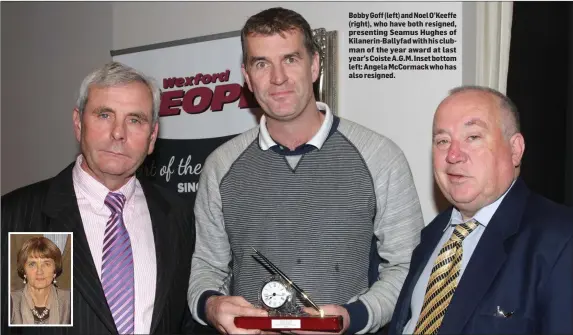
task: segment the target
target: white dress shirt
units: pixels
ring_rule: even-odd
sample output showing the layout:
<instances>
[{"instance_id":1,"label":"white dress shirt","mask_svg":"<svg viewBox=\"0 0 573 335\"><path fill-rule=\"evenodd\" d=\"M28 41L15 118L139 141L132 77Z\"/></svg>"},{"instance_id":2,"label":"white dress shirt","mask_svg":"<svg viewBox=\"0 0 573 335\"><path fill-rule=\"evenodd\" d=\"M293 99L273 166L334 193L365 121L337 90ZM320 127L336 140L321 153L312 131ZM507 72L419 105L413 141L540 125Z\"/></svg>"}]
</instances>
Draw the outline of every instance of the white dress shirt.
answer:
<instances>
[{"instance_id":1,"label":"white dress shirt","mask_svg":"<svg viewBox=\"0 0 573 335\"><path fill-rule=\"evenodd\" d=\"M333 123L334 117L328 105L324 103L317 101L316 103L317 109L324 112L325 117L318 131L306 144L312 145L319 149L320 149L327 139ZM258 141L260 146L263 151L265 151L277 144L272 138L266 126L266 117L267 116L263 115L260 120L259 125L259 129L260 129Z\"/></svg>"},{"instance_id":2,"label":"white dress shirt","mask_svg":"<svg viewBox=\"0 0 573 335\"><path fill-rule=\"evenodd\" d=\"M150 215L145 197L139 181L134 176L123 186L114 192L122 193L127 198L123 211L124 222L130 237L134 264L135 302L134 318L135 322L134 329L134 334L149 334L155 299L157 272L155 246ZM110 190L87 173L81 166L83 156L79 155L73 170L73 182L79 208L85 232L97 272L101 282L101 272L104 234L106 225L111 213L110 209L103 203Z\"/></svg>"},{"instance_id":3,"label":"white dress shirt","mask_svg":"<svg viewBox=\"0 0 573 335\"><path fill-rule=\"evenodd\" d=\"M461 213L455 207L452 212L449 224L445 227L443 235L430 257L413 290L410 309L411 311L411 318L404 328L403 334L413 334L421 311L428 282L435 261L444 244L448 241L455 229L456 225L467 222L470 220L463 221ZM479 224L462 242L463 251L458 282L461 278L468 263L479 241L489 222L507 193L513 187L513 182L505 193L493 203L479 210L472 219L475 219Z\"/></svg>"}]
</instances>

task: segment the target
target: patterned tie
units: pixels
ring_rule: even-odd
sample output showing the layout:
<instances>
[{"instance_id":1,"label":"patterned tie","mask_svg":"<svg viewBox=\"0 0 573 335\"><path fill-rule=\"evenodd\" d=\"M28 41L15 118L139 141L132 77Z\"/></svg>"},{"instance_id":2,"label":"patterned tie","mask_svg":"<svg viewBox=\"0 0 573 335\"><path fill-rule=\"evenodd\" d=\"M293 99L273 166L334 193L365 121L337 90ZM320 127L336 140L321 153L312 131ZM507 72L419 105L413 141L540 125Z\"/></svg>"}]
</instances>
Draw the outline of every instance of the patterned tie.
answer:
<instances>
[{"instance_id":1,"label":"patterned tie","mask_svg":"<svg viewBox=\"0 0 573 335\"><path fill-rule=\"evenodd\" d=\"M106 298L117 328L119 334L133 334L134 330L134 275L132 251L128 232L123 221L123 209L126 199L123 194L110 192L105 200L105 204L112 212L105 229L102 263L102 283Z\"/></svg>"},{"instance_id":2,"label":"patterned tie","mask_svg":"<svg viewBox=\"0 0 573 335\"><path fill-rule=\"evenodd\" d=\"M457 279L459 274L463 251L462 248L462 242L479 224L474 220L470 220L469 222L457 225L450 238L442 248L434 264L428 283L421 312L414 333L417 334L436 334L440 326L457 285Z\"/></svg>"}]
</instances>

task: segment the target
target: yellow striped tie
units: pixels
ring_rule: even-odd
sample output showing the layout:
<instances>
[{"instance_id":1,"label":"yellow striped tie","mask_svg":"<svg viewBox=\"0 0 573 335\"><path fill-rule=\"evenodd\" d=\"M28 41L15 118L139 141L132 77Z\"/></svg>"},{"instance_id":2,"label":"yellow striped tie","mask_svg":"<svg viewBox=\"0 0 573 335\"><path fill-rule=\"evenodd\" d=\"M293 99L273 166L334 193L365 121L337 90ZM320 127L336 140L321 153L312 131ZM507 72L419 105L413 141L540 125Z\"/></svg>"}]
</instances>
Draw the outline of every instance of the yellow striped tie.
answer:
<instances>
[{"instance_id":1,"label":"yellow striped tie","mask_svg":"<svg viewBox=\"0 0 573 335\"><path fill-rule=\"evenodd\" d=\"M458 224L455 229L450 238L442 248L434 264L428 283L421 312L414 333L417 334L436 334L440 326L456 287L462 259L462 241L479 225L475 220L471 220L466 223Z\"/></svg>"}]
</instances>

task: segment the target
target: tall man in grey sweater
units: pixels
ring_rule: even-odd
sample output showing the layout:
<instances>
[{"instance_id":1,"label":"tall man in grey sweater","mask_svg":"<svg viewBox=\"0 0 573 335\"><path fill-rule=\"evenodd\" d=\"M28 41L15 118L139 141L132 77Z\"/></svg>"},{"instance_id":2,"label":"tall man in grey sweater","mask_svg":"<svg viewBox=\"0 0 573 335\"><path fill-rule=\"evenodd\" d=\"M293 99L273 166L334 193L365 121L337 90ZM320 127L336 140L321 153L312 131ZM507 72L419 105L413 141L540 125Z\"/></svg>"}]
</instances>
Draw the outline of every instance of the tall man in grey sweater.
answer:
<instances>
[{"instance_id":1,"label":"tall man in grey sweater","mask_svg":"<svg viewBox=\"0 0 573 335\"><path fill-rule=\"evenodd\" d=\"M195 209L197 239L193 258L188 298L192 314L199 323L212 326L220 332L230 334L260 332L236 328L233 321L236 316L266 316L267 312L255 306L262 281L271 274L254 258L251 246L260 250L312 296L326 314L343 316L344 333L360 333L375 332L390 321L398 295L408 272L412 251L419 242L423 221L420 205L409 166L403 153L392 141L361 126L333 115L326 104L315 101L312 86L319 74L319 58L309 24L298 13L280 8L272 8L256 14L247 21L242 31L243 70L248 86L264 111L260 125L236 137L215 150L205 162L199 185Z\"/></svg>"}]
</instances>

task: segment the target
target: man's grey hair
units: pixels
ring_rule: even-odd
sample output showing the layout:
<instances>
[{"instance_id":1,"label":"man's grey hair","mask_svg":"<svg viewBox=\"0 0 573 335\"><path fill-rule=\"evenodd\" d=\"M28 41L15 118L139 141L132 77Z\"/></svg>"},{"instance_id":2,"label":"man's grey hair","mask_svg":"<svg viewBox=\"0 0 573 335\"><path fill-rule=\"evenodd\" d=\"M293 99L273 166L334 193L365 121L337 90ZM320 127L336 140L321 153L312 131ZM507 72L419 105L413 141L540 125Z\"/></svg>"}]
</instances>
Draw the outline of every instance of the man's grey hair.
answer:
<instances>
[{"instance_id":1,"label":"man's grey hair","mask_svg":"<svg viewBox=\"0 0 573 335\"><path fill-rule=\"evenodd\" d=\"M508 138L517 133L520 132L520 120L518 111L516 106L511 99L504 94L490 87L474 85L464 85L455 88L449 91L449 96L462 92L471 91L478 91L490 94L498 98L501 115L502 128L504 135Z\"/></svg>"},{"instance_id":2,"label":"man's grey hair","mask_svg":"<svg viewBox=\"0 0 573 335\"><path fill-rule=\"evenodd\" d=\"M111 87L120 86L136 82L142 83L148 87L152 96L152 126L158 121L161 96L161 92L154 79L133 68L119 62L112 61L97 69L92 72L85 77L81 84L79 94L76 105L82 117L89 98L89 90L91 86L106 87Z\"/></svg>"}]
</instances>

